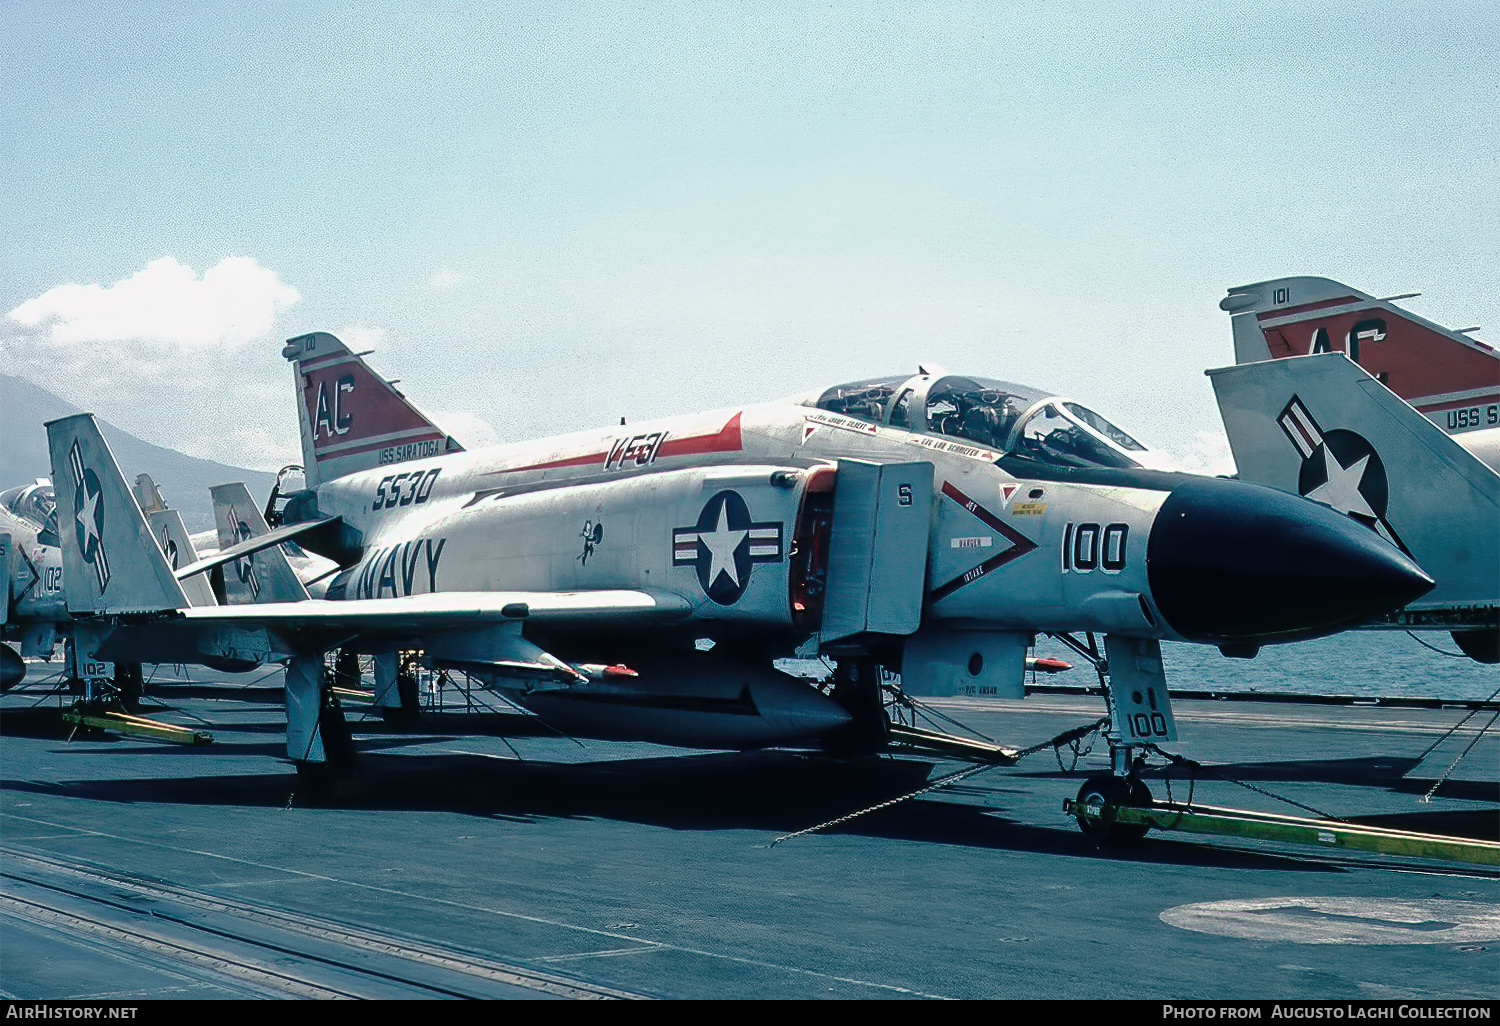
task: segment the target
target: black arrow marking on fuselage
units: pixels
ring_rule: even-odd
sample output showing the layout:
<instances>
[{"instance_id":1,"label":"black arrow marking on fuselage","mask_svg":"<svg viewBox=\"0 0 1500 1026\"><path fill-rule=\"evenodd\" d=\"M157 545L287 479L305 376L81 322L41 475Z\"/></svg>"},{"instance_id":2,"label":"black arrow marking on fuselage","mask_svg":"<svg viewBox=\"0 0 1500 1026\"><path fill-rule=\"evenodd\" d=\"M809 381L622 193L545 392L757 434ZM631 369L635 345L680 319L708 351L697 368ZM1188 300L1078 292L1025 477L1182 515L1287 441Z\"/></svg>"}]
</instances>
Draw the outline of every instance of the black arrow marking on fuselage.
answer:
<instances>
[{"instance_id":1,"label":"black arrow marking on fuselage","mask_svg":"<svg viewBox=\"0 0 1500 1026\"><path fill-rule=\"evenodd\" d=\"M26 570L30 575L30 581L20 590L15 599L16 603L22 602L27 595L41 580L41 576L38 572L34 563L22 545L16 543L15 548L20 555Z\"/></svg>"},{"instance_id":2,"label":"black arrow marking on fuselage","mask_svg":"<svg viewBox=\"0 0 1500 1026\"><path fill-rule=\"evenodd\" d=\"M1013 543L1013 547L990 558L955 578L933 589L930 598L934 602L942 599L963 587L982 578L996 569L1036 549L1037 544L1007 525L994 514L967 496L950 482L944 481L942 492L982 522Z\"/></svg>"}]
</instances>

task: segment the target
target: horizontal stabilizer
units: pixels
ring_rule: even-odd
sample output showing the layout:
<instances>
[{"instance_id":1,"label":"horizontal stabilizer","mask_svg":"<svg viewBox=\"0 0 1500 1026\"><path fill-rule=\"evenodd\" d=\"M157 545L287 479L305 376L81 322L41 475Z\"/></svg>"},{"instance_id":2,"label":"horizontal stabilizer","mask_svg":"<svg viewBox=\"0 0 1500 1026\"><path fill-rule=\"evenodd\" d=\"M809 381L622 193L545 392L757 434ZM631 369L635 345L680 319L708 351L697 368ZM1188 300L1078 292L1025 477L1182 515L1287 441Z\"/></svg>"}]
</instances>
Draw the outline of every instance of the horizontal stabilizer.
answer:
<instances>
[{"instance_id":1,"label":"horizontal stabilizer","mask_svg":"<svg viewBox=\"0 0 1500 1026\"><path fill-rule=\"evenodd\" d=\"M275 529L263 535L249 538L227 549L223 549L177 572L178 578L185 578L214 568L319 530L326 530L340 521L338 517L323 520L303 522Z\"/></svg>"}]
</instances>

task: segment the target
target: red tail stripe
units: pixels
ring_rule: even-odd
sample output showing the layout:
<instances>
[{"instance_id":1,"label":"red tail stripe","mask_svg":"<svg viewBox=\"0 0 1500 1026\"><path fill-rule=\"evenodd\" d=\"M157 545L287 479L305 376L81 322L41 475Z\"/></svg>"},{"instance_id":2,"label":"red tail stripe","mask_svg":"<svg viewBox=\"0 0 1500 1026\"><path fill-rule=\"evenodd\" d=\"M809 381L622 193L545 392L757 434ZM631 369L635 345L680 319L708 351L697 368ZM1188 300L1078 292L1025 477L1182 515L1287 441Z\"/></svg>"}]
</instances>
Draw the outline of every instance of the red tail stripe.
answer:
<instances>
[{"instance_id":1,"label":"red tail stripe","mask_svg":"<svg viewBox=\"0 0 1500 1026\"><path fill-rule=\"evenodd\" d=\"M719 452L742 452L743 446L741 426L742 413L736 413L718 433L677 439L668 438L661 445L658 456L677 456L694 455Z\"/></svg>"}]
</instances>

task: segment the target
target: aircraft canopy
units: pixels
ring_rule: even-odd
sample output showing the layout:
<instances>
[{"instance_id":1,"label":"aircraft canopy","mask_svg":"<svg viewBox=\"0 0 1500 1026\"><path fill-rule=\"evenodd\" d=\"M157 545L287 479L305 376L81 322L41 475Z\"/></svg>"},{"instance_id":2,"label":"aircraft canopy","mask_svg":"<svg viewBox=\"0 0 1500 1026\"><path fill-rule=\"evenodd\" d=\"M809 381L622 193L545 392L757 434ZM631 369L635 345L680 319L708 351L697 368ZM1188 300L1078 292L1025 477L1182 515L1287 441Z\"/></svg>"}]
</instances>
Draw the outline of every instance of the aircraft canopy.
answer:
<instances>
[{"instance_id":1,"label":"aircraft canopy","mask_svg":"<svg viewBox=\"0 0 1500 1026\"><path fill-rule=\"evenodd\" d=\"M1014 452L1048 464L1065 467L1094 466L1121 468L1142 465L1130 454L1146 452L1145 446L1100 415L1078 403L1026 386L986 378L941 374L920 374L867 379L829 388L810 404L828 411L893 428L959 438L1004 454Z\"/></svg>"},{"instance_id":2,"label":"aircraft canopy","mask_svg":"<svg viewBox=\"0 0 1500 1026\"><path fill-rule=\"evenodd\" d=\"M42 531L51 533L55 536L57 525L57 505L53 485L38 480L32 484L15 487L0 493L0 504L12 514L33 524Z\"/></svg>"}]
</instances>

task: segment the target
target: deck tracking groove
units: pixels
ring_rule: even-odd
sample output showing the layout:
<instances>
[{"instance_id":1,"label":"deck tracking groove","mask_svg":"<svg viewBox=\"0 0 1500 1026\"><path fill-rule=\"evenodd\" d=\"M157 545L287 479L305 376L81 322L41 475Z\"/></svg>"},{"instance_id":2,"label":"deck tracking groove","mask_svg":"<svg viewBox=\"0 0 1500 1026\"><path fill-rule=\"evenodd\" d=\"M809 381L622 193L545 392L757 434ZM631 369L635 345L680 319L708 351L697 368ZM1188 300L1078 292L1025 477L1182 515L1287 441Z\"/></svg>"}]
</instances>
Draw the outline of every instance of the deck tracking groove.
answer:
<instances>
[{"instance_id":1,"label":"deck tracking groove","mask_svg":"<svg viewBox=\"0 0 1500 1026\"><path fill-rule=\"evenodd\" d=\"M219 853L168 845L160 842L18 816L13 813L0 813L0 818L17 819L59 829L73 829L77 834L92 835L192 855L217 859L291 875L309 877L328 883L397 896L407 899L456 907L470 911L509 918L640 944L642 940L628 935L502 909L476 905L409 891L261 863ZM844 976L808 968L663 942L648 942L654 949L720 960L782 972L809 976L857 987L916 997L941 998L945 996L890 984ZM616 992L605 996L622 997L638 995ZM574 983L573 986L592 987L592 984Z\"/></svg>"},{"instance_id":2,"label":"deck tracking groove","mask_svg":"<svg viewBox=\"0 0 1500 1026\"><path fill-rule=\"evenodd\" d=\"M478 997L491 995L462 985L464 978L566 998L630 998L638 995L537 972L388 934L206 894L6 846L0 848L9 866L19 865L32 871L0 870L0 901L8 911L59 926L66 925L118 941L179 952L181 957L212 968L238 967L231 975L247 976L297 997L386 997L388 987L411 996ZM197 935L214 938L219 943L268 951L279 965L287 958L382 983L373 994L359 987L338 986L268 968L268 963L204 946ZM17 883L130 919L128 930L97 915L13 894ZM457 986L421 979L400 970L413 965L462 978ZM167 937L158 932L161 927L178 927L185 935ZM45 879L48 874L74 881L70 887ZM377 964L359 964L346 956L353 953ZM325 953L309 949L309 941L327 948ZM387 961L398 968L395 972L377 967ZM115 891L113 898L90 891Z\"/></svg>"}]
</instances>

